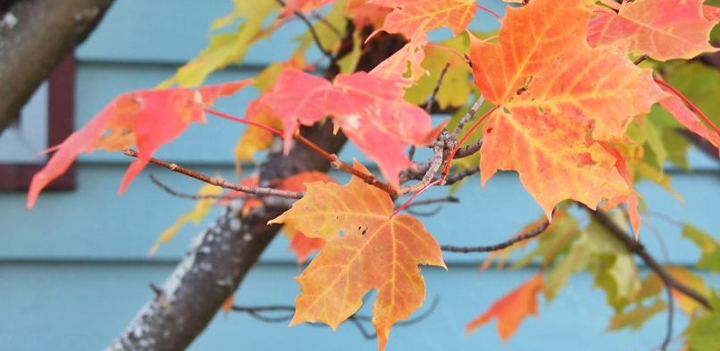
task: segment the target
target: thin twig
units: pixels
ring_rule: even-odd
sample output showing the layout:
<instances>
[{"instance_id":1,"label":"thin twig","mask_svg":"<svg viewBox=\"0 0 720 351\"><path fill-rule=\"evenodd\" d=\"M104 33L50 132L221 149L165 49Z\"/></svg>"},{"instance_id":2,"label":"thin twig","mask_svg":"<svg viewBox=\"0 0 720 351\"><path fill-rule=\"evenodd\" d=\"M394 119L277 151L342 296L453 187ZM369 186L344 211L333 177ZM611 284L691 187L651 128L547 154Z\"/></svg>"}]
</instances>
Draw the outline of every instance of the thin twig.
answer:
<instances>
[{"instance_id":1,"label":"thin twig","mask_svg":"<svg viewBox=\"0 0 720 351\"><path fill-rule=\"evenodd\" d=\"M412 209L404 209L407 213L417 217L430 217L434 216L440 212L442 210L443 206L441 205L437 205L434 209L423 211L416 210Z\"/></svg>"},{"instance_id":2,"label":"thin twig","mask_svg":"<svg viewBox=\"0 0 720 351\"><path fill-rule=\"evenodd\" d=\"M458 149L458 150L455 155L454 159L459 159L470 156L478 152L481 148L483 144L483 140L481 139L474 143Z\"/></svg>"},{"instance_id":3,"label":"thin twig","mask_svg":"<svg viewBox=\"0 0 720 351\"><path fill-rule=\"evenodd\" d=\"M647 55L643 55L633 62L634 65L638 65L643 62L649 58Z\"/></svg>"},{"instance_id":4,"label":"thin twig","mask_svg":"<svg viewBox=\"0 0 720 351\"><path fill-rule=\"evenodd\" d=\"M414 209L415 207L448 202L453 203L458 203L459 199L455 197L451 196L444 197L417 201L409 204L405 207L405 211L415 216L422 217L428 217L433 216L440 212L443 208L442 204L431 210L427 211L419 211Z\"/></svg>"},{"instance_id":5,"label":"thin twig","mask_svg":"<svg viewBox=\"0 0 720 351\"><path fill-rule=\"evenodd\" d=\"M150 173L149 177L153 183L167 193L171 195L182 199L195 200L209 200L213 199L216 200L226 199L228 200L235 199L245 196L243 195L199 195L180 192L172 188L166 184L162 182L156 177Z\"/></svg>"},{"instance_id":6,"label":"thin twig","mask_svg":"<svg viewBox=\"0 0 720 351\"><path fill-rule=\"evenodd\" d=\"M324 55L330 59L332 59L332 53L324 48L314 27L312 23L302 12L296 10L292 13L299 19L306 24L317 47ZM286 6L285 0L276 0L282 7Z\"/></svg>"},{"instance_id":7,"label":"thin twig","mask_svg":"<svg viewBox=\"0 0 720 351\"><path fill-rule=\"evenodd\" d=\"M416 201L411 204L407 205L406 208L411 208L433 204L442 203L458 203L460 202L459 198L452 196L448 196L444 197L434 198L424 200Z\"/></svg>"},{"instance_id":8,"label":"thin twig","mask_svg":"<svg viewBox=\"0 0 720 351\"><path fill-rule=\"evenodd\" d=\"M435 86L427 100L424 108L427 113L430 114L434 105L435 100L443 81L446 74L450 65L451 64L447 63L442 70ZM411 145L408 151L408 158L411 162L413 160L416 149L415 145Z\"/></svg>"},{"instance_id":9,"label":"thin twig","mask_svg":"<svg viewBox=\"0 0 720 351\"><path fill-rule=\"evenodd\" d=\"M481 95L475 102L471 107L469 111L463 116L458 124L451 134L456 137L464 127L475 115L483 103L485 98Z\"/></svg>"},{"instance_id":10,"label":"thin twig","mask_svg":"<svg viewBox=\"0 0 720 351\"><path fill-rule=\"evenodd\" d=\"M661 350L663 351L667 351L668 347L672 340L673 327L674 317L674 298L672 294L672 290L671 286L666 284L667 297L668 303L668 315L666 333L665 337L662 343Z\"/></svg>"},{"instance_id":11,"label":"thin twig","mask_svg":"<svg viewBox=\"0 0 720 351\"><path fill-rule=\"evenodd\" d=\"M331 23L324 17L317 13L317 12L313 11L311 14L312 18L322 23L329 29L334 33L336 34L338 38L343 39L343 33L336 27Z\"/></svg>"},{"instance_id":12,"label":"thin twig","mask_svg":"<svg viewBox=\"0 0 720 351\"><path fill-rule=\"evenodd\" d=\"M393 187L381 181L376 177L374 175L362 172L352 167L339 159L337 155L329 153L308 139L301 135L299 129L294 136L295 139L301 142L330 162L331 166L335 169L341 169L361 179L367 183L376 187L386 192L392 196L398 195Z\"/></svg>"},{"instance_id":13,"label":"thin twig","mask_svg":"<svg viewBox=\"0 0 720 351\"><path fill-rule=\"evenodd\" d=\"M419 183L408 186L401 187L399 194L415 193L424 189L432 182L435 174L440 168L444 159L447 142L449 135L444 129L433 146L433 155L429 163L429 166Z\"/></svg>"},{"instance_id":14,"label":"thin twig","mask_svg":"<svg viewBox=\"0 0 720 351\"><path fill-rule=\"evenodd\" d=\"M459 253L491 252L501 250L523 241L531 239L540 235L548 228L550 221L546 220L536 228L524 234L512 238L508 240L494 245L486 246L464 246L442 245L441 248L442 251Z\"/></svg>"},{"instance_id":15,"label":"thin twig","mask_svg":"<svg viewBox=\"0 0 720 351\"><path fill-rule=\"evenodd\" d=\"M269 188L246 186L226 181L222 179L206 175L178 165L174 163L170 163L151 157L148 162L165 168L177 173L179 173L219 187L257 195L260 196L275 196L293 199L299 199L303 197L303 193ZM137 151L130 149L126 149L121 152L128 156L138 158L139 156Z\"/></svg>"},{"instance_id":16,"label":"thin twig","mask_svg":"<svg viewBox=\"0 0 720 351\"><path fill-rule=\"evenodd\" d=\"M629 235L603 211L595 211L583 206L594 219L604 226L632 252L639 256L647 266L660 276L665 285L670 286L674 289L699 303L707 309L713 310L707 298L691 288L673 278L646 250L642 244L636 241Z\"/></svg>"},{"instance_id":17,"label":"thin twig","mask_svg":"<svg viewBox=\"0 0 720 351\"><path fill-rule=\"evenodd\" d=\"M295 307L286 305L254 306L243 306L233 305L230 310L241 313L246 313L252 317L264 322L273 323L285 322L292 319L295 311ZM357 327L363 336L367 339L376 339L378 334L369 332L363 324L363 322L372 323L372 317L355 313L346 319ZM429 307L421 314L413 318L395 323L394 326L400 327L413 325L422 321L431 315L437 307L439 303L439 298L435 297ZM274 317L263 315L266 312L289 312L288 315ZM312 326L326 326L321 324L309 324Z\"/></svg>"},{"instance_id":18,"label":"thin twig","mask_svg":"<svg viewBox=\"0 0 720 351\"><path fill-rule=\"evenodd\" d=\"M436 97L443 82L445 76L449 68L450 64L451 63L447 63L442 70L436 84L427 101L425 105L425 111L429 114L432 110Z\"/></svg>"},{"instance_id":19,"label":"thin twig","mask_svg":"<svg viewBox=\"0 0 720 351\"><path fill-rule=\"evenodd\" d=\"M355 176L360 178L367 183L377 187L386 192L392 196L396 196L396 191L389 185L382 182L373 175L364 173L355 169L342 161L334 154L329 153L313 142L300 134L299 128L293 136L297 140L330 162L331 166L335 169L341 169ZM206 108L204 111L222 118L241 123L256 126L276 135L282 137L284 133L279 130L255 121L235 116L222 112Z\"/></svg>"}]
</instances>

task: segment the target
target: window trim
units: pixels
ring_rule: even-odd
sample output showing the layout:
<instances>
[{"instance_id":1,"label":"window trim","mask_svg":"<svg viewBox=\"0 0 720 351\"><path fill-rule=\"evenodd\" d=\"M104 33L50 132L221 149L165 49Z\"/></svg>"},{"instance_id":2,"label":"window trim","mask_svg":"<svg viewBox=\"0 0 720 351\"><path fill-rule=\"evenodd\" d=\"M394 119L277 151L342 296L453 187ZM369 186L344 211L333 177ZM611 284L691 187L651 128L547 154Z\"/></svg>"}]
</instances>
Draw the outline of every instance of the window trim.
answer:
<instances>
[{"instance_id":1,"label":"window trim","mask_svg":"<svg viewBox=\"0 0 720 351\"><path fill-rule=\"evenodd\" d=\"M75 87L75 60L72 54L62 60L48 80L48 101L47 146L54 146L65 140L73 131L74 125L73 120ZM42 164L0 163L0 191L24 191L28 189L33 175L45 166L46 162ZM75 188L75 165L73 164L64 174L49 184L47 190L70 190Z\"/></svg>"}]
</instances>

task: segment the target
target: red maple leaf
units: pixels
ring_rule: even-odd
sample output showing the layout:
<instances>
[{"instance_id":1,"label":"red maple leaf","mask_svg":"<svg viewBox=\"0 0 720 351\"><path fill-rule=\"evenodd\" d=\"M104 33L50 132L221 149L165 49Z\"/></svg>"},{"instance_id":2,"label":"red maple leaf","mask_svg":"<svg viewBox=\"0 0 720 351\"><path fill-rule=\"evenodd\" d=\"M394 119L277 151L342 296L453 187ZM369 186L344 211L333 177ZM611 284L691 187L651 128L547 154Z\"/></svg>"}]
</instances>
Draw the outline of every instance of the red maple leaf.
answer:
<instances>
[{"instance_id":1,"label":"red maple leaf","mask_svg":"<svg viewBox=\"0 0 720 351\"><path fill-rule=\"evenodd\" d=\"M55 151L45 167L33 176L29 190L27 204L28 208L33 207L39 194L45 186L64 173L81 152L90 153L99 149L111 151L121 150L137 144L139 157L132 162L122 180L118 193L122 193L133 178L142 171L155 151L161 146L173 140L185 131L189 124L197 122L204 123L205 117L204 108L211 106L217 97L231 95L245 86L252 83L252 79L192 89L184 88L141 90L126 93L117 97L112 101L85 126L71 135L60 144L47 151Z\"/></svg>"},{"instance_id":2,"label":"red maple leaf","mask_svg":"<svg viewBox=\"0 0 720 351\"><path fill-rule=\"evenodd\" d=\"M258 100L281 119L284 128L285 150L289 150L293 136L300 125L310 126L331 115L336 126L370 158L376 161L385 179L395 187L399 187L398 178L400 171L412 165L404 152L408 145L428 145L434 141L441 128L433 129L429 114L422 109L403 100L403 81L400 77L384 78L364 72L357 72L350 75L339 74L333 83L321 78L293 69L282 72L274 87Z\"/></svg>"}]
</instances>

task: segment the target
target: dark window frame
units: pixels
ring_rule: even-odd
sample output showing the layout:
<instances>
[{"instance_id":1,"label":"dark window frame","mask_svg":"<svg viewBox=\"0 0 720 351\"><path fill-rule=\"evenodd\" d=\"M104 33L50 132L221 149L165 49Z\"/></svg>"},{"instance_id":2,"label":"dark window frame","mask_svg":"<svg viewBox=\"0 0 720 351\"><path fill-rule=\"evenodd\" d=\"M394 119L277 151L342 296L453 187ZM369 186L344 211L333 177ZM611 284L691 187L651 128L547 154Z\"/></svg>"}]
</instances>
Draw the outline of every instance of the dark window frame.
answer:
<instances>
[{"instance_id":1,"label":"dark window frame","mask_svg":"<svg viewBox=\"0 0 720 351\"><path fill-rule=\"evenodd\" d=\"M75 70L76 64L73 55L68 55L58 66L48 79L48 124L47 143L48 147L56 145L65 140L73 131L74 126L73 119L74 111L75 79ZM28 189L33 175L41 169L46 164L26 164L0 163L0 191L24 191ZM46 190L70 190L75 188L75 165L73 164L64 174L49 184Z\"/></svg>"}]
</instances>

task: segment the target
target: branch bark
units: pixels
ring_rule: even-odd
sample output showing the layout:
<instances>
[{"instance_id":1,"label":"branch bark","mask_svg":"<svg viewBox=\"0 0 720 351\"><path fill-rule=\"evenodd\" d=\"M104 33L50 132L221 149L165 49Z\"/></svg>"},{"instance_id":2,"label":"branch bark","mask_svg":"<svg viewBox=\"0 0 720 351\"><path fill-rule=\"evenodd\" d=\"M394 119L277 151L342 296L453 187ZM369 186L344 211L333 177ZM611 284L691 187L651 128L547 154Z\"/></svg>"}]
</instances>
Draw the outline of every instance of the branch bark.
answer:
<instances>
[{"instance_id":1,"label":"branch bark","mask_svg":"<svg viewBox=\"0 0 720 351\"><path fill-rule=\"evenodd\" d=\"M114 0L58 0L54 1L32 0L11 1L0 6L0 97L0 132L18 119L20 110L44 79L50 74L63 58L69 54L77 45L83 42L100 21Z\"/></svg>"},{"instance_id":2,"label":"branch bark","mask_svg":"<svg viewBox=\"0 0 720 351\"><path fill-rule=\"evenodd\" d=\"M117 340L107 347L108 351L130 350L175 351L184 350L204 329L227 298L233 293L279 230L280 226L267 226L266 222L288 209L285 201L271 201L273 197L265 197L264 206L243 219L240 208L229 207L209 228L198 234L190 250L154 297L150 299ZM330 167L329 161L302 143L295 143L288 156L283 156L282 150L273 150L260 167L260 186L269 186L272 179L284 178L303 171L327 171ZM371 48L360 59L358 70L369 70L403 46L405 42L401 37L387 35L383 39L374 41ZM330 153L338 153L346 141L341 132L334 136L331 123L326 123L304 129L300 133L315 144ZM325 76L331 78L339 71L337 66L331 65ZM342 50L334 59L342 57ZM352 33L353 27L347 30Z\"/></svg>"}]
</instances>

